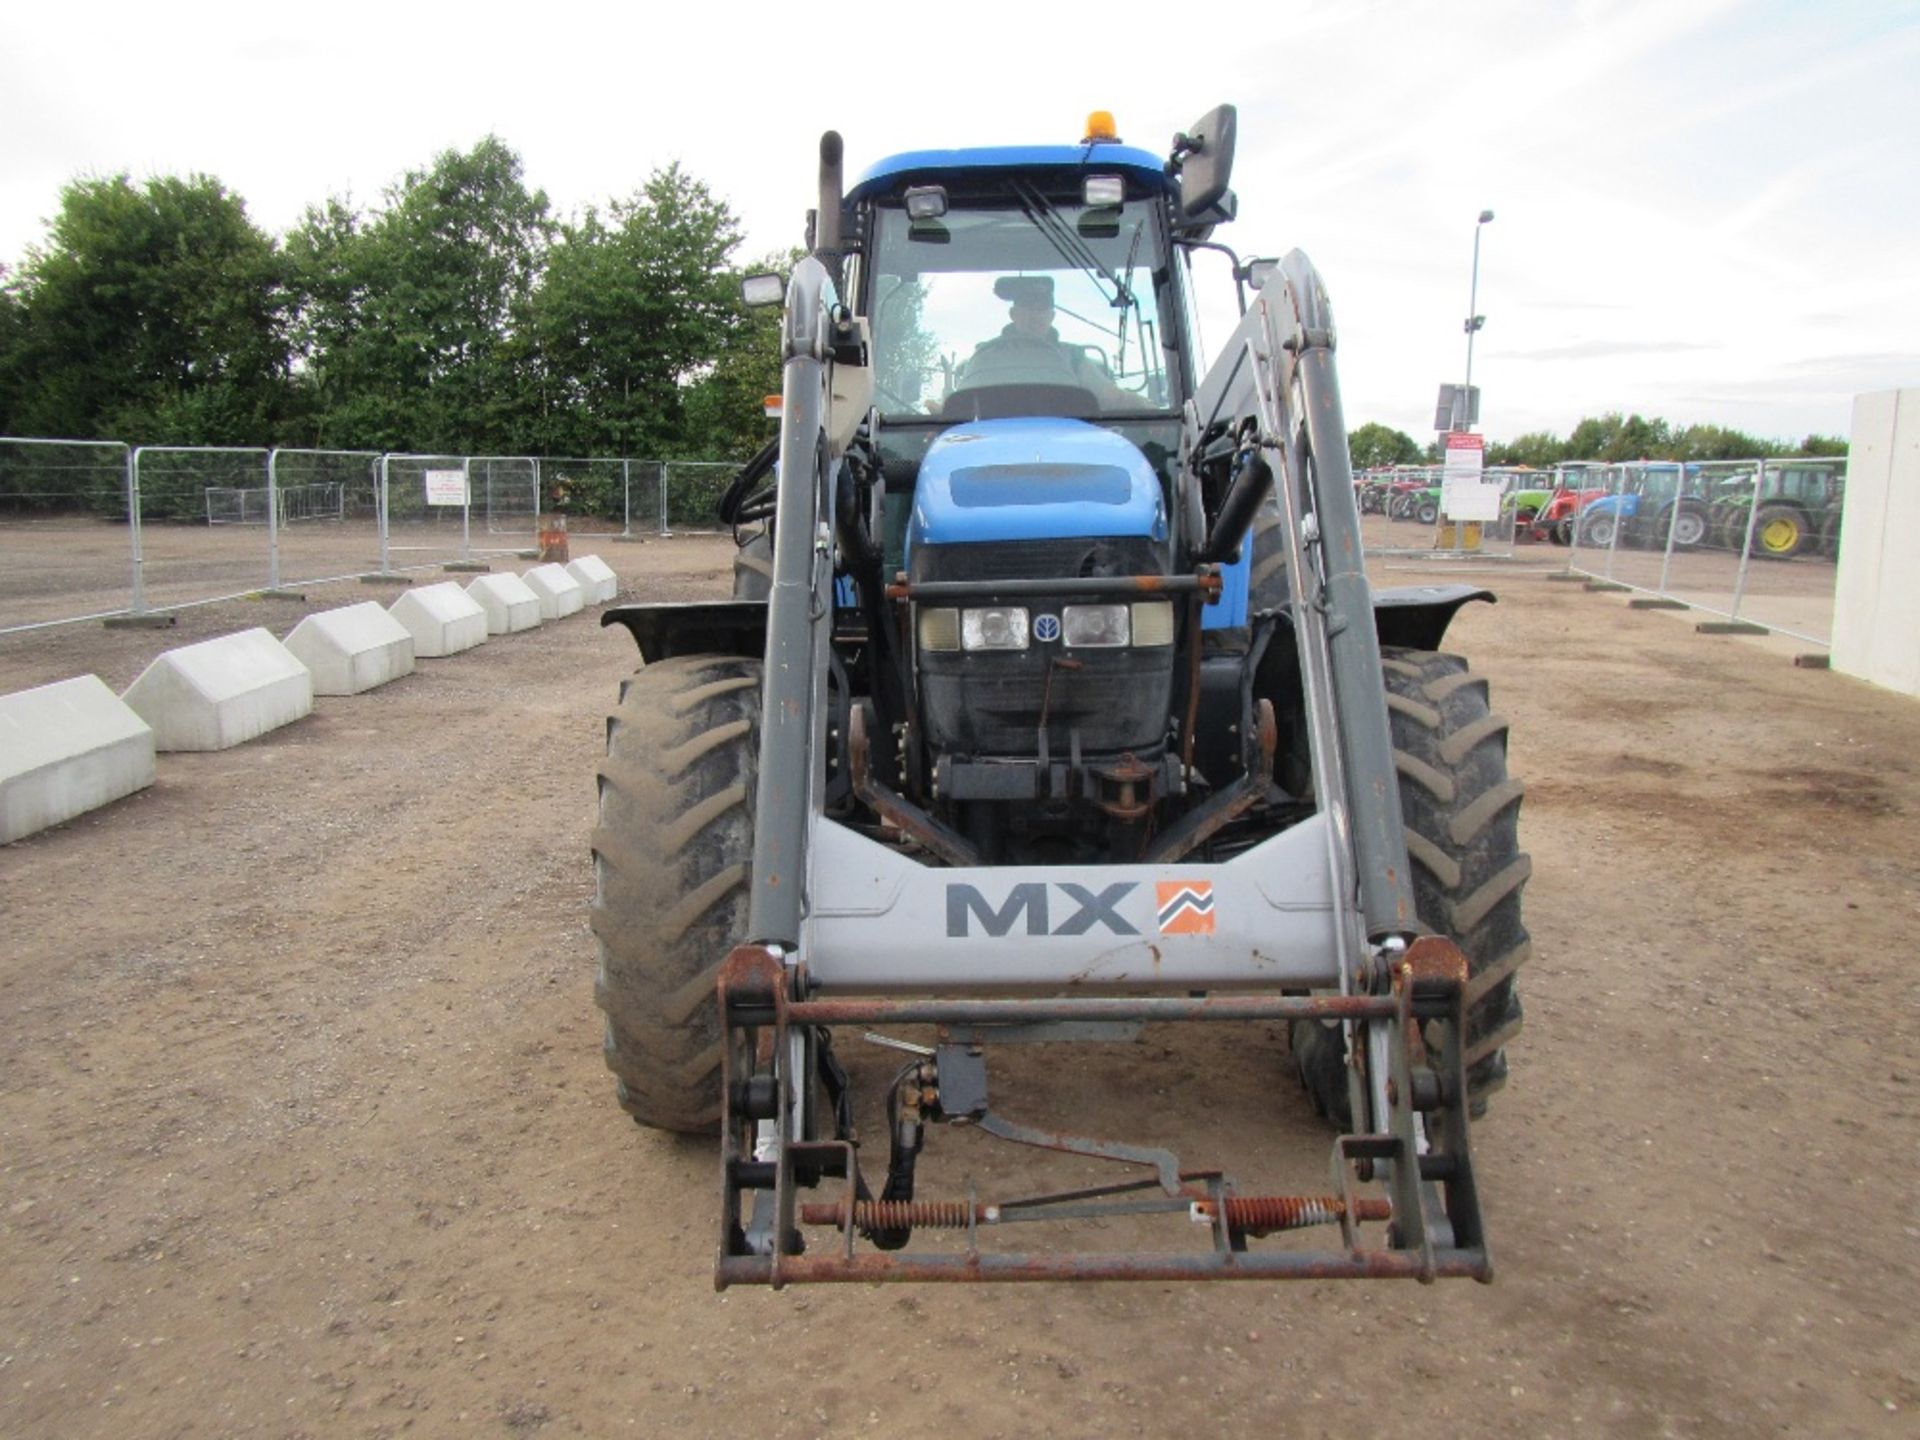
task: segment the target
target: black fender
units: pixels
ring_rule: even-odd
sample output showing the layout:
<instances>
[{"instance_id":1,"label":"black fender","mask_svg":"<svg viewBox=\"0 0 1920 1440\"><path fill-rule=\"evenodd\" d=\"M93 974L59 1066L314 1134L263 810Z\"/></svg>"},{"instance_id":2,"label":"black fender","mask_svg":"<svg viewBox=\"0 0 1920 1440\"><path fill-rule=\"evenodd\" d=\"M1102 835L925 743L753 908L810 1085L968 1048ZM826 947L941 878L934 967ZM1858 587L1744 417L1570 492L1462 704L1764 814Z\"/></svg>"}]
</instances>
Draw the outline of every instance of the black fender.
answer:
<instances>
[{"instance_id":1,"label":"black fender","mask_svg":"<svg viewBox=\"0 0 1920 1440\"><path fill-rule=\"evenodd\" d=\"M1458 584L1380 589L1373 591L1374 619L1380 645L1430 651L1440 650L1446 631L1460 608L1468 602L1478 600L1497 604L1495 593L1484 588Z\"/></svg>"},{"instance_id":2,"label":"black fender","mask_svg":"<svg viewBox=\"0 0 1920 1440\"><path fill-rule=\"evenodd\" d=\"M648 665L673 656L696 654L724 654L759 659L765 656L768 606L766 600L729 600L725 601L616 605L601 613L601 626L622 625L629 630Z\"/></svg>"}]
</instances>

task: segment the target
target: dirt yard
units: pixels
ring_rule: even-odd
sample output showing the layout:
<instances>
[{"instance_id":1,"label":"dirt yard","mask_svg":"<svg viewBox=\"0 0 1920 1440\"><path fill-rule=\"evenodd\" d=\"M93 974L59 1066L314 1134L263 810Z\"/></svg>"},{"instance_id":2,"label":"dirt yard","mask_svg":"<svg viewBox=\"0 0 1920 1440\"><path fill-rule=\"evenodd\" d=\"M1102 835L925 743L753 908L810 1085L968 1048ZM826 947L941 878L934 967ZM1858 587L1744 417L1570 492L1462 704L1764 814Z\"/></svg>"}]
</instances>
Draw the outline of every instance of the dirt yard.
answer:
<instances>
[{"instance_id":1,"label":"dirt yard","mask_svg":"<svg viewBox=\"0 0 1920 1440\"><path fill-rule=\"evenodd\" d=\"M617 1111L599 1054L587 843L604 709L636 659L629 639L586 616L487 644L225 754L163 756L151 791L0 851L0 1427L11 1437L948 1434L953 1436L1251 1434L1727 1436L1920 1434L1920 1210L1906 1169L1920 1152L1920 1026L1906 948L1920 920L1920 706L1578 587L1488 566L1501 605L1468 609L1453 632L1514 722L1513 767L1530 782L1521 836L1534 857L1526 1028L1475 1150L1499 1273L1496 1284L939 1287L712 1292L716 1168L710 1147L637 1129ZM1275 1036L1150 1035L1059 1078L1082 1128L1177 1143L1196 1166L1284 1146L1322 1174L1324 1147ZM109 631L90 625L0 637L0 693L93 670L119 689L164 647L365 597L347 587L186 612L171 632ZM599 546L633 597L721 594L729 555L721 541ZM891 1069L883 1057L850 1054L861 1082Z\"/></svg>"}]
</instances>

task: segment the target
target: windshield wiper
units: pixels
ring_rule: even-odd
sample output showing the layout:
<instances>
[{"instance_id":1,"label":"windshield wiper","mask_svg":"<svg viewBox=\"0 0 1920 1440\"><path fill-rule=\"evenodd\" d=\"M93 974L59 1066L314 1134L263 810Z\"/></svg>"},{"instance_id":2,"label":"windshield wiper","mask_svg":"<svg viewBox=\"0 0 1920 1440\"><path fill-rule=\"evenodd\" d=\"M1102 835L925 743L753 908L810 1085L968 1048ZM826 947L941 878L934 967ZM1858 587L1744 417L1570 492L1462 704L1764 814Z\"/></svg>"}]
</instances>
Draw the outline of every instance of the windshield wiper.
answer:
<instances>
[{"instance_id":1,"label":"windshield wiper","mask_svg":"<svg viewBox=\"0 0 1920 1440\"><path fill-rule=\"evenodd\" d=\"M1124 373L1125 366L1124 357L1128 316L1133 312L1135 305L1130 290L1126 294L1126 305L1122 309L1118 325L1117 362ZM1136 226L1124 267L1124 273L1128 276L1132 275L1139 245L1145 228L1144 220ZM1148 363L1145 348L1143 343L1143 373Z\"/></svg>"},{"instance_id":2,"label":"windshield wiper","mask_svg":"<svg viewBox=\"0 0 1920 1440\"><path fill-rule=\"evenodd\" d=\"M1063 259L1081 270L1095 273L1114 287L1114 293L1109 302L1114 308L1127 308L1135 303L1128 283L1105 265L1071 226L1066 224L1049 201L1025 181L1014 181L1014 188L1026 213Z\"/></svg>"}]
</instances>

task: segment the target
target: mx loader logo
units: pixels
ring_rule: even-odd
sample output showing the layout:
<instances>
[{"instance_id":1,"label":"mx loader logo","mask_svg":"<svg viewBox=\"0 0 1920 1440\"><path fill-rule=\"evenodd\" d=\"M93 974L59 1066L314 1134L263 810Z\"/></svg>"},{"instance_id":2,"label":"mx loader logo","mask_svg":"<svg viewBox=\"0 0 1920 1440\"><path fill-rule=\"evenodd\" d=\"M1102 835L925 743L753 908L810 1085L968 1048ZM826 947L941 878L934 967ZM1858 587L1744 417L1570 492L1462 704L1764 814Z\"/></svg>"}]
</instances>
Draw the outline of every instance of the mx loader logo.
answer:
<instances>
[{"instance_id":1,"label":"mx loader logo","mask_svg":"<svg viewBox=\"0 0 1920 1440\"><path fill-rule=\"evenodd\" d=\"M1212 881L1156 882L1157 921L1162 935L1190 934L1213 934L1215 930L1215 913Z\"/></svg>"},{"instance_id":2,"label":"mx loader logo","mask_svg":"<svg viewBox=\"0 0 1920 1440\"><path fill-rule=\"evenodd\" d=\"M1138 887L1134 882L1117 883L1097 890L1076 884L1027 882L1010 886L997 906L971 884L951 883L947 886L946 933L949 938L971 937L975 921L987 937L1003 937L1013 932L1017 923L1024 922L1021 933L1030 936L1077 936L1089 933L1097 925L1116 935L1130 936L1141 933L1115 907ZM1052 924L1055 906L1050 905L1050 891L1055 891L1074 908Z\"/></svg>"}]
</instances>

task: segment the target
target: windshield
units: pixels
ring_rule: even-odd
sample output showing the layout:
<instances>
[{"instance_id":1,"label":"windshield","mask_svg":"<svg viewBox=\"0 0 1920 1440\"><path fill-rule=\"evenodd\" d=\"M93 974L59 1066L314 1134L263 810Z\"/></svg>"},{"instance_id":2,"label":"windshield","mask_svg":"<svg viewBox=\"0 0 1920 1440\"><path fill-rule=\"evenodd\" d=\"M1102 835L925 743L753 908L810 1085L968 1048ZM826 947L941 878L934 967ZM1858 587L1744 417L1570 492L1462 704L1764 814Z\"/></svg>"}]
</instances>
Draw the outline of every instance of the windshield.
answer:
<instances>
[{"instance_id":1,"label":"windshield","mask_svg":"<svg viewBox=\"0 0 1920 1440\"><path fill-rule=\"evenodd\" d=\"M939 220L911 221L896 201L876 208L869 308L880 410L888 418L970 418L1014 413L1093 417L1165 412L1173 405L1153 277L1163 264L1153 205L1143 199L1103 208L1054 202L1016 180L1008 192L980 201L954 202Z\"/></svg>"}]
</instances>

